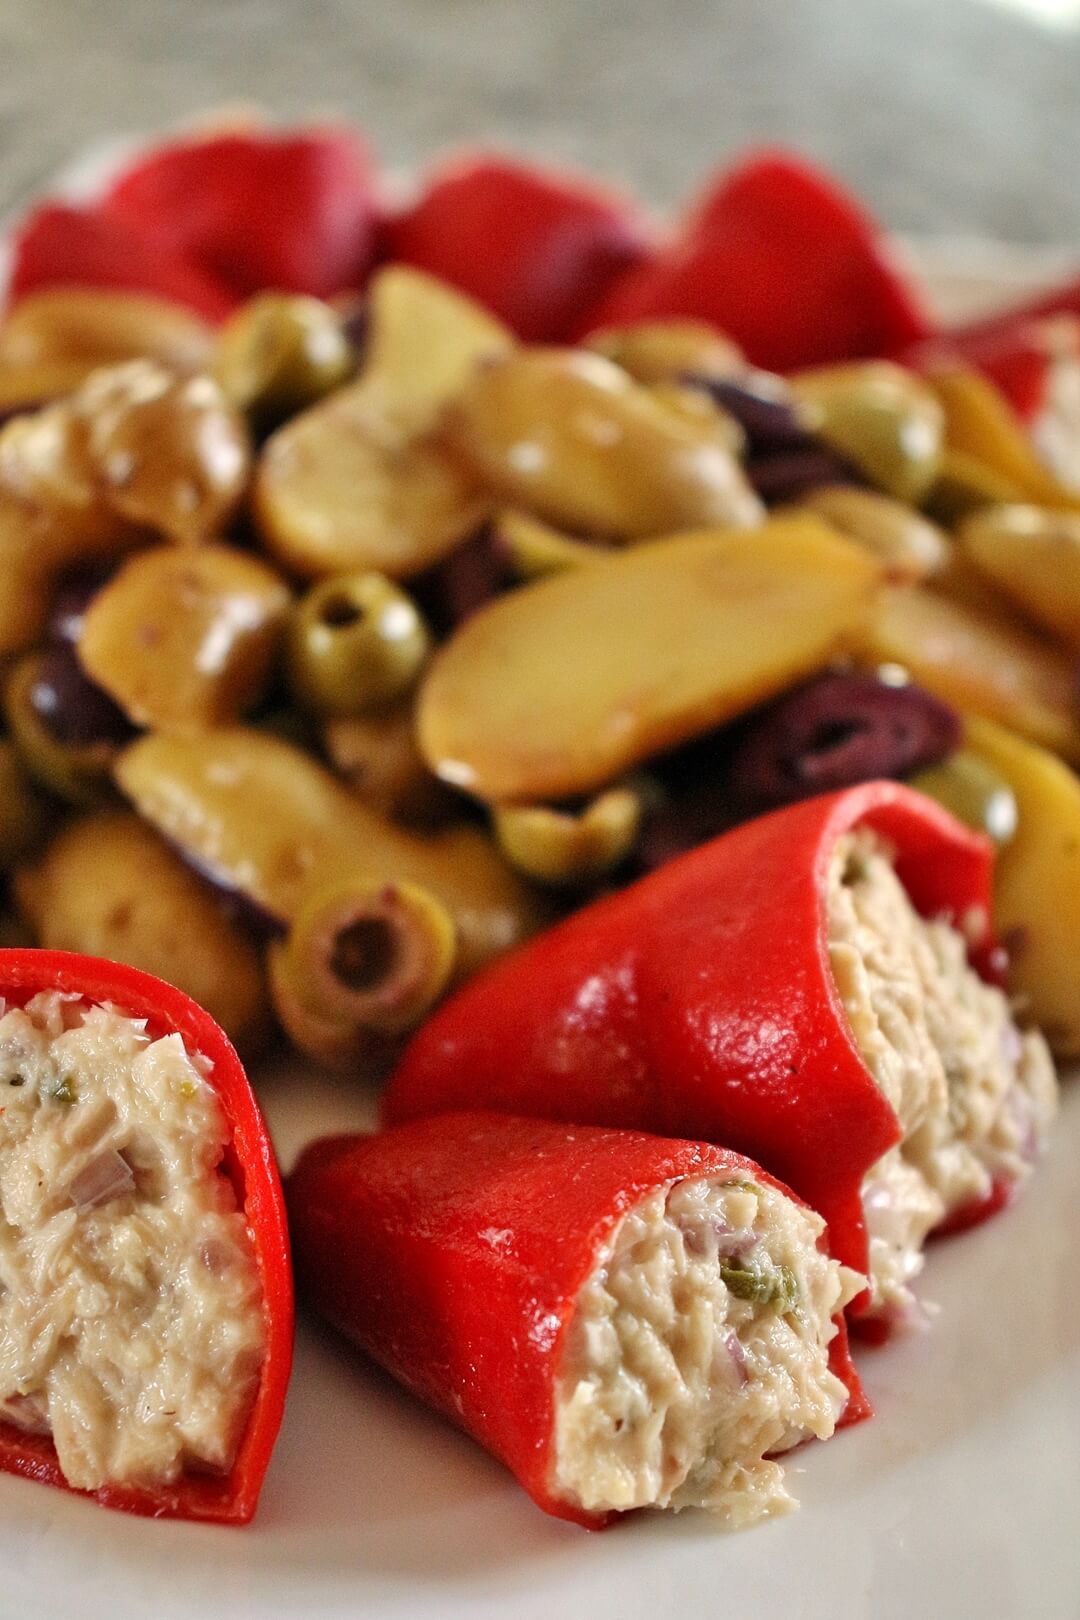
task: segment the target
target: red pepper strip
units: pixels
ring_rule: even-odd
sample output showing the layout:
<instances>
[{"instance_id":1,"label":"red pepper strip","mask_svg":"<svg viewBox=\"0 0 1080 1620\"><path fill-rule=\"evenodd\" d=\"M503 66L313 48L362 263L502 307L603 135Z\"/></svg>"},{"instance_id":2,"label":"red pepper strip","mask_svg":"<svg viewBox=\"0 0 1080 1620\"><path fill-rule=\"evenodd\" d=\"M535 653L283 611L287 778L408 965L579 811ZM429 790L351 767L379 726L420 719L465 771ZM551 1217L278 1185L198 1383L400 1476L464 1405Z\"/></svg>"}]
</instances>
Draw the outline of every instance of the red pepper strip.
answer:
<instances>
[{"instance_id":1,"label":"red pepper strip","mask_svg":"<svg viewBox=\"0 0 1080 1620\"><path fill-rule=\"evenodd\" d=\"M787 153L768 151L753 155L722 175L706 194L671 247L623 278L590 317L590 326L623 325L646 318L688 316L711 321L742 346L752 363L776 371L788 371L828 362L893 353L928 335L931 327L914 290L891 261L888 246L874 221L829 177Z\"/></svg>"},{"instance_id":2,"label":"red pepper strip","mask_svg":"<svg viewBox=\"0 0 1080 1620\"><path fill-rule=\"evenodd\" d=\"M1014 325L967 333L946 333L917 346L904 357L906 363L926 372L959 366L977 369L995 384L1024 423L1034 423L1049 405L1055 369L1059 365L1080 366L1080 318L1058 317L1047 320L1022 320Z\"/></svg>"},{"instance_id":3,"label":"red pepper strip","mask_svg":"<svg viewBox=\"0 0 1080 1620\"><path fill-rule=\"evenodd\" d=\"M493 155L458 160L433 174L415 205L387 222L383 256L412 264L464 290L499 315L521 337L531 342L565 340L616 278L644 257L648 235L638 212L625 199L586 182Z\"/></svg>"},{"instance_id":4,"label":"red pepper strip","mask_svg":"<svg viewBox=\"0 0 1080 1620\"><path fill-rule=\"evenodd\" d=\"M248 1222L261 1283L268 1338L259 1388L233 1467L227 1477L189 1474L173 1484L149 1489L107 1484L92 1494L100 1505L137 1515L228 1523L248 1523L253 1516L281 1421L292 1358L294 1308L289 1243L280 1179L266 1126L238 1056L225 1034L203 1009L176 988L131 967L71 952L28 949L0 949L0 995L8 1005L22 1005L42 990L75 993L94 1004L109 1003L128 1016L145 1020L152 1039L179 1032L189 1053L202 1055L213 1065L207 1077L219 1096L233 1135L221 1164ZM68 1490L51 1440L0 1421L0 1470Z\"/></svg>"},{"instance_id":5,"label":"red pepper strip","mask_svg":"<svg viewBox=\"0 0 1080 1620\"><path fill-rule=\"evenodd\" d=\"M47 202L30 214L15 232L9 296L12 303L30 293L56 286L89 286L128 290L154 295L190 307L211 321L218 322L229 316L237 301L221 283L179 258L165 254L122 220L107 217L95 208L80 208Z\"/></svg>"},{"instance_id":6,"label":"red pepper strip","mask_svg":"<svg viewBox=\"0 0 1080 1620\"><path fill-rule=\"evenodd\" d=\"M875 782L814 798L752 821L670 863L614 896L596 902L502 959L456 994L412 1039L384 1097L383 1116L388 1124L457 1107L480 1107L722 1142L758 1160L827 1218L832 1254L866 1274L868 1254L860 1190L865 1173L901 1136L901 1127L859 1054L829 967L825 895L831 855L839 837L859 825L875 829L896 848L898 877L921 914L966 920L990 914L991 846L923 797L898 783ZM989 973L989 943L975 965ZM852 1306L856 1316L868 1304L865 1293Z\"/></svg>"},{"instance_id":7,"label":"red pepper strip","mask_svg":"<svg viewBox=\"0 0 1080 1620\"><path fill-rule=\"evenodd\" d=\"M369 158L358 137L348 129L334 127L282 134L248 132L176 141L154 148L118 177L107 193L102 207L110 216L125 223L167 254L181 258L224 283L239 300L267 288L324 297L361 284L370 265L374 243L374 200Z\"/></svg>"},{"instance_id":8,"label":"red pepper strip","mask_svg":"<svg viewBox=\"0 0 1080 1620\"><path fill-rule=\"evenodd\" d=\"M620 1131L582 1129L491 1114L463 1113L415 1123L381 1135L326 1138L307 1148L286 1186L300 1284L317 1310L409 1388L500 1458L545 1512L599 1529L612 1515L588 1513L553 1495L551 1480L555 1389L566 1330L578 1295L616 1222L633 1204L671 1181L731 1171L780 1185L743 1157L720 1148ZM841 1317L829 1364L851 1393L844 1421L852 1422L871 1413L852 1364Z\"/></svg>"}]
</instances>

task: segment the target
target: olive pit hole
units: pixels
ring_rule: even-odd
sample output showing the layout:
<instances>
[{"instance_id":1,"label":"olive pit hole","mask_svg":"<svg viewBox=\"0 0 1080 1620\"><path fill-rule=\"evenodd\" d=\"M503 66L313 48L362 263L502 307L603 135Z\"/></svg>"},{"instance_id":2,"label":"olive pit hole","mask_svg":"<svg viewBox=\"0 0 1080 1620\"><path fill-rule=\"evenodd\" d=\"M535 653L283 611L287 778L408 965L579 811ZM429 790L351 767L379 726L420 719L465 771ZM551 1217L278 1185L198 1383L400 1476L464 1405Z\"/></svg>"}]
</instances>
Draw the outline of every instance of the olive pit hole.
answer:
<instances>
[{"instance_id":1,"label":"olive pit hole","mask_svg":"<svg viewBox=\"0 0 1080 1620\"><path fill-rule=\"evenodd\" d=\"M329 964L333 975L350 991L361 995L376 990L390 978L397 964L399 946L396 932L390 922L380 917L362 917L345 926L337 933Z\"/></svg>"},{"instance_id":2,"label":"olive pit hole","mask_svg":"<svg viewBox=\"0 0 1080 1620\"><path fill-rule=\"evenodd\" d=\"M329 597L320 607L320 618L322 623L329 628L336 629L352 627L364 617L364 608L346 595L338 594Z\"/></svg>"}]
</instances>

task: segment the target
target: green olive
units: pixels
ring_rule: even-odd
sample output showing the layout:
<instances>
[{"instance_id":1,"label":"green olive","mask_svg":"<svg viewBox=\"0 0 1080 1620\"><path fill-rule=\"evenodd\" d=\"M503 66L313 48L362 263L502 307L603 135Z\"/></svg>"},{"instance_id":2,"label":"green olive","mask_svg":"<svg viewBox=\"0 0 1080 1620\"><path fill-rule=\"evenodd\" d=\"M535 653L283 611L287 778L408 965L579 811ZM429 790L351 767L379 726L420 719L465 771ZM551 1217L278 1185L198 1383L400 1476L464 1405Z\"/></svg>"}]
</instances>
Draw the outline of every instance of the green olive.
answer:
<instances>
[{"instance_id":1,"label":"green olive","mask_svg":"<svg viewBox=\"0 0 1080 1620\"><path fill-rule=\"evenodd\" d=\"M557 886L584 884L612 870L631 852L640 830L642 807L638 794L626 787L606 790L577 811L545 806L504 806L493 809L492 820L498 844L511 863L528 876L540 882Z\"/></svg>"},{"instance_id":2,"label":"green olive","mask_svg":"<svg viewBox=\"0 0 1080 1620\"><path fill-rule=\"evenodd\" d=\"M330 577L308 591L293 611L286 638L286 666L291 689L299 703L324 715L354 715L391 703L414 687L430 651L430 635L411 597L385 577L374 572Z\"/></svg>"},{"instance_id":3,"label":"green olive","mask_svg":"<svg viewBox=\"0 0 1080 1620\"><path fill-rule=\"evenodd\" d=\"M1013 790L1007 780L977 754L961 749L939 765L928 768L910 779L910 785L934 800L967 825L987 835L999 847L1011 841L1018 826L1018 806Z\"/></svg>"},{"instance_id":4,"label":"green olive","mask_svg":"<svg viewBox=\"0 0 1080 1620\"><path fill-rule=\"evenodd\" d=\"M950 542L941 529L907 504L877 492L848 486L823 486L804 495L797 505L817 512L834 528L870 551L881 560L890 579L899 582L914 582L939 572L949 560Z\"/></svg>"},{"instance_id":5,"label":"green olive","mask_svg":"<svg viewBox=\"0 0 1080 1620\"><path fill-rule=\"evenodd\" d=\"M936 480L944 447L944 410L929 385L907 369L891 363L878 361L841 364L804 372L792 379L793 393L815 415L814 430L825 443L852 462L881 490L904 502L919 502Z\"/></svg>"},{"instance_id":6,"label":"green olive","mask_svg":"<svg viewBox=\"0 0 1080 1620\"><path fill-rule=\"evenodd\" d=\"M613 554L613 549L568 536L524 511L505 509L495 516L493 533L496 545L504 553L513 572L519 579L527 581L570 568L603 561Z\"/></svg>"},{"instance_id":7,"label":"green olive","mask_svg":"<svg viewBox=\"0 0 1080 1620\"><path fill-rule=\"evenodd\" d=\"M344 332L340 315L327 304L311 297L267 292L249 301L221 329L214 372L224 392L234 406L245 414L258 433L270 431L293 415L315 403L349 379L356 367L356 354Z\"/></svg>"},{"instance_id":8,"label":"green olive","mask_svg":"<svg viewBox=\"0 0 1080 1620\"><path fill-rule=\"evenodd\" d=\"M290 982L297 1001L322 1022L393 1036L413 1030L447 988L457 957L457 928L448 908L425 889L412 883L361 883L345 881L315 892L301 907L289 931L278 966L278 979Z\"/></svg>"},{"instance_id":9,"label":"green olive","mask_svg":"<svg viewBox=\"0 0 1080 1620\"><path fill-rule=\"evenodd\" d=\"M110 802L115 796L111 780L111 769L119 751L118 745L109 739L83 743L68 743L54 736L35 709L31 698L45 662L45 654L31 653L19 660L8 674L3 695L3 708L12 742L22 764L30 777L68 803L82 807L92 807Z\"/></svg>"},{"instance_id":10,"label":"green olive","mask_svg":"<svg viewBox=\"0 0 1080 1620\"><path fill-rule=\"evenodd\" d=\"M49 816L48 805L29 776L13 743L3 738L0 742L0 873L9 871L30 852L47 827Z\"/></svg>"}]
</instances>

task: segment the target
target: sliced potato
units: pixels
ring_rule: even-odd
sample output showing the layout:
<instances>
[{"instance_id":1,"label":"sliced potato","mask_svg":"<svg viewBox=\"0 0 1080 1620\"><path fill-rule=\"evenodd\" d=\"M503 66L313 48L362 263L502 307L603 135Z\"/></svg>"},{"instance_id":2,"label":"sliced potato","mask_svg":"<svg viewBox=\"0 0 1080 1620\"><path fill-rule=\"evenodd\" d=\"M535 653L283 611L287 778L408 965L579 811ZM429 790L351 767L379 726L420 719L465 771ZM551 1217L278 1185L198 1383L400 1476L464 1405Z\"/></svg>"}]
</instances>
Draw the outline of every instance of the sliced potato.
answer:
<instances>
[{"instance_id":1,"label":"sliced potato","mask_svg":"<svg viewBox=\"0 0 1080 1620\"><path fill-rule=\"evenodd\" d=\"M880 577L880 567L868 554L811 517L770 522L754 532L708 531L635 547L597 567L576 568L524 587L492 604L466 623L441 651L420 691L418 719L421 750L434 770L446 780L490 801L544 801L591 791L606 784L636 763L728 719L821 666L858 622Z\"/></svg>"},{"instance_id":2,"label":"sliced potato","mask_svg":"<svg viewBox=\"0 0 1080 1620\"><path fill-rule=\"evenodd\" d=\"M966 519L957 533L962 552L1030 617L1061 637L1073 650L1080 650L1080 510L1069 512L1027 505L991 507Z\"/></svg>"},{"instance_id":3,"label":"sliced potato","mask_svg":"<svg viewBox=\"0 0 1080 1620\"><path fill-rule=\"evenodd\" d=\"M611 360L639 382L650 384L678 381L689 376L702 379L739 379L747 371L747 362L741 350L715 327L706 322L680 317L671 317L638 322L626 326L598 330L585 339L585 346Z\"/></svg>"},{"instance_id":4,"label":"sliced potato","mask_svg":"<svg viewBox=\"0 0 1080 1620\"><path fill-rule=\"evenodd\" d=\"M517 350L479 370L447 410L443 437L472 468L481 484L505 502L523 507L553 525L588 536L634 540L711 524L745 528L763 520L763 510L731 448L730 425L709 401L690 407L681 393L677 407L638 383L602 355L575 349L537 348Z\"/></svg>"},{"instance_id":5,"label":"sliced potato","mask_svg":"<svg viewBox=\"0 0 1080 1620\"><path fill-rule=\"evenodd\" d=\"M880 594L857 643L864 661L897 663L907 669L917 682L957 709L977 713L1005 724L1074 761L1080 761L1080 726L1076 714L1074 670L1069 658L1008 618L970 608L919 587L888 587Z\"/></svg>"},{"instance_id":6,"label":"sliced potato","mask_svg":"<svg viewBox=\"0 0 1080 1620\"><path fill-rule=\"evenodd\" d=\"M137 554L94 596L83 618L77 653L84 669L119 705L135 725L165 730L198 730L235 721L260 699L268 681L291 599L288 587L268 564L226 545L208 545L198 548L156 547Z\"/></svg>"},{"instance_id":7,"label":"sliced potato","mask_svg":"<svg viewBox=\"0 0 1080 1620\"><path fill-rule=\"evenodd\" d=\"M38 943L50 949L68 949L125 963L174 983L207 1008L233 1039L249 1045L269 1034L271 1015L259 948L225 913L220 901L142 819L126 810L76 820L58 834L33 866L22 869L15 880L19 904L32 923Z\"/></svg>"},{"instance_id":8,"label":"sliced potato","mask_svg":"<svg viewBox=\"0 0 1080 1620\"><path fill-rule=\"evenodd\" d=\"M972 717L967 724L966 748L1008 781L1019 808L1015 835L998 854L995 873L994 910L996 928L1009 950L1009 989L1020 998L1022 1014L1040 1025L1055 1051L1064 1058L1080 1055L1080 782L1071 770L1043 749L986 720Z\"/></svg>"},{"instance_id":9,"label":"sliced potato","mask_svg":"<svg viewBox=\"0 0 1080 1620\"><path fill-rule=\"evenodd\" d=\"M514 341L508 331L464 295L409 267L391 266L378 273L371 284L368 353L360 378L284 426L268 440L258 466L253 497L256 520L269 550L304 578L367 568L405 579L436 562L481 523L490 505L473 476L429 436L443 410L482 362L507 350Z\"/></svg>"},{"instance_id":10,"label":"sliced potato","mask_svg":"<svg viewBox=\"0 0 1080 1620\"><path fill-rule=\"evenodd\" d=\"M881 561L890 579L895 582L914 582L938 573L946 566L952 549L947 536L938 526L907 505L875 491L842 485L827 485L805 494L796 508L814 511L839 532L870 551Z\"/></svg>"},{"instance_id":11,"label":"sliced potato","mask_svg":"<svg viewBox=\"0 0 1080 1620\"><path fill-rule=\"evenodd\" d=\"M62 286L45 289L21 298L0 324L0 370L67 365L83 379L94 368L148 357L178 371L193 372L207 364L214 341L210 327L189 309L151 296L105 288Z\"/></svg>"},{"instance_id":12,"label":"sliced potato","mask_svg":"<svg viewBox=\"0 0 1080 1620\"><path fill-rule=\"evenodd\" d=\"M929 379L944 412L947 449L986 469L987 473L1013 488L1015 498L1053 507L1080 508L1080 495L1065 489L1038 455L1032 439L1000 391L980 373L965 369L948 369L935 374Z\"/></svg>"},{"instance_id":13,"label":"sliced potato","mask_svg":"<svg viewBox=\"0 0 1080 1620\"><path fill-rule=\"evenodd\" d=\"M118 783L143 817L224 887L237 890L279 921L290 921L314 889L355 876L378 881L408 881L432 890L454 913L460 931L462 971L472 971L491 955L514 944L540 920L535 904L482 831L458 827L428 839L390 824L300 750L254 729L232 728L209 732L197 738L151 734L133 743L122 755L115 769Z\"/></svg>"}]
</instances>

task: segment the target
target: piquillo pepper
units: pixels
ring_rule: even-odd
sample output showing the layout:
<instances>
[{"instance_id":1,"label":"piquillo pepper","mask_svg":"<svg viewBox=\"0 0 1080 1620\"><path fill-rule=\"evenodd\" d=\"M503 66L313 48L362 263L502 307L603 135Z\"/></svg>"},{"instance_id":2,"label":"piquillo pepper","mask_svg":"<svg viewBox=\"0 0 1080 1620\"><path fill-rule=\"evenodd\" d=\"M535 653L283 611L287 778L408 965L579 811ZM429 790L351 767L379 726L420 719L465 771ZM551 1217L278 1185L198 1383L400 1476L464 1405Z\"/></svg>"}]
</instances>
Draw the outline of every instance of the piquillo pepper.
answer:
<instances>
[{"instance_id":1,"label":"piquillo pepper","mask_svg":"<svg viewBox=\"0 0 1080 1620\"><path fill-rule=\"evenodd\" d=\"M60 950L0 950L0 1193L9 1222L0 1253L0 1339L0 1470L64 1489L89 1489L100 1505L143 1516L240 1523L251 1520L281 1420L292 1356L293 1298L288 1236L280 1182L265 1124L235 1050L211 1017L179 990L130 967ZM98 1242L95 1284L113 1292L92 1309L80 1303L66 1323L69 1341L85 1340L76 1364L28 1371L29 1394L8 1392L5 1357L20 1343L19 1282L27 1283L34 1220L48 1242L66 1243L67 1260L28 1314L67 1310L66 1284L90 1244ZM104 1077L124 1064L139 1066L135 1093L157 1084L147 1115L123 1118L130 1096ZM53 1167L57 1186L27 1195L18 1154L27 1142L44 1179ZM182 1136L202 1107L222 1128L223 1142ZM154 1379L136 1393L123 1381L149 1348ZM137 1273L143 1265L151 1281L130 1320L122 1315ZM155 1470L150 1438L160 1428L172 1467ZM210 1409L228 1434L222 1443L197 1431ZM202 1318L185 1316L186 1289L193 1271ZM148 1256L133 1245L159 1231L166 1241ZM162 1282L154 1267L169 1267L178 1251L184 1259L175 1276ZM101 1134L88 1164L77 1152L95 1130ZM87 1484L95 1448L106 1458L94 1485ZM43 1327L27 1339L26 1357L39 1354ZM231 1344L247 1339L236 1362L230 1361ZM199 1174L204 1177L205 1199L195 1208ZM120 1456L139 1464L113 1473ZM133 1395L127 1412L119 1391ZM118 1256L128 1264L109 1273Z\"/></svg>"},{"instance_id":2,"label":"piquillo pepper","mask_svg":"<svg viewBox=\"0 0 1080 1620\"><path fill-rule=\"evenodd\" d=\"M447 1003L412 1040L383 1100L387 1123L461 1107L481 1107L723 1142L761 1162L827 1218L832 1253L872 1280L852 1310L887 1323L913 1303L905 1285L919 1268L922 1241L933 1226L991 1212L1024 1175L1054 1105L1053 1075L1041 1036L1018 1033L994 978L989 922L991 847L923 797L898 784L878 782L811 799L745 824L585 909L496 964ZM973 1097L993 1099L962 1137L949 1118L974 1118ZM964 1164L964 1175L943 1175L946 1161Z\"/></svg>"},{"instance_id":3,"label":"piquillo pepper","mask_svg":"<svg viewBox=\"0 0 1080 1620\"><path fill-rule=\"evenodd\" d=\"M847 1350L841 1305L859 1281L824 1254L821 1221L749 1160L716 1147L629 1132L575 1127L496 1114L464 1113L416 1122L379 1135L328 1138L309 1146L286 1185L300 1284L318 1310L409 1388L501 1458L544 1511L598 1529L621 1509L707 1505L732 1527L788 1505L772 1453L870 1414Z\"/></svg>"}]
</instances>

